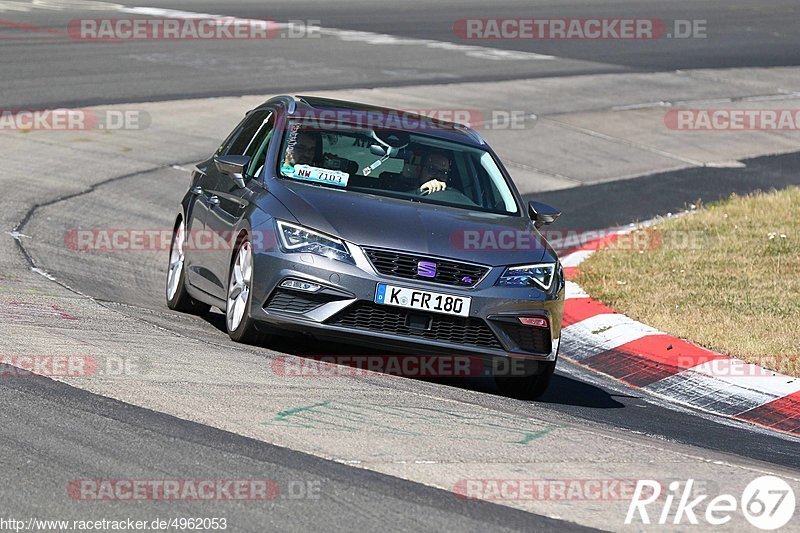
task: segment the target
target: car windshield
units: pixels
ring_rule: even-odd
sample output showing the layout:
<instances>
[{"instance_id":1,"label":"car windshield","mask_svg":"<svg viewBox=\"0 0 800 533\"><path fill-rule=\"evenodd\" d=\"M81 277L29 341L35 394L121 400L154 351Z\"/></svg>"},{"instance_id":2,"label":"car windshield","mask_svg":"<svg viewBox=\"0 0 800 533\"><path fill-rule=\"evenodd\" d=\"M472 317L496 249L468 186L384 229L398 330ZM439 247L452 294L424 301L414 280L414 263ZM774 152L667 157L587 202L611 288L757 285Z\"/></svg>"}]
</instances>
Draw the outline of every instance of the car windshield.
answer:
<instances>
[{"instance_id":1,"label":"car windshield","mask_svg":"<svg viewBox=\"0 0 800 533\"><path fill-rule=\"evenodd\" d=\"M325 124L305 118L288 121L278 164L279 176L321 186L340 188L344 190L501 214L518 214L519 210L513 193L492 154L482 149L416 132L372 128L338 122Z\"/></svg>"}]
</instances>

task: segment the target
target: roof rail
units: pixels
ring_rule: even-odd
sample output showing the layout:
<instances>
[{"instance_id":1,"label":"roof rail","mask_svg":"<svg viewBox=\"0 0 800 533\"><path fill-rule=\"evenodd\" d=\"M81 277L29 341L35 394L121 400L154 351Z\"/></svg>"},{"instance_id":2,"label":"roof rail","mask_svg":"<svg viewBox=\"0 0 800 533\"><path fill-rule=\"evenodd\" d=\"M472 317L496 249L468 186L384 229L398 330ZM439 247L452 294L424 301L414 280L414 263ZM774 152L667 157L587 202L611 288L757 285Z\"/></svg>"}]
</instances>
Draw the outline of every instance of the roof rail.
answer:
<instances>
[{"instance_id":1,"label":"roof rail","mask_svg":"<svg viewBox=\"0 0 800 533\"><path fill-rule=\"evenodd\" d=\"M288 95L279 95L271 98L259 106L261 107L273 104L282 104L287 107L288 113L291 114L295 112L296 106L296 102L294 98Z\"/></svg>"},{"instance_id":2,"label":"roof rail","mask_svg":"<svg viewBox=\"0 0 800 533\"><path fill-rule=\"evenodd\" d=\"M484 140L477 131L463 124L453 122L452 124L459 130L471 137L474 140L480 144L484 145L486 144Z\"/></svg>"}]
</instances>

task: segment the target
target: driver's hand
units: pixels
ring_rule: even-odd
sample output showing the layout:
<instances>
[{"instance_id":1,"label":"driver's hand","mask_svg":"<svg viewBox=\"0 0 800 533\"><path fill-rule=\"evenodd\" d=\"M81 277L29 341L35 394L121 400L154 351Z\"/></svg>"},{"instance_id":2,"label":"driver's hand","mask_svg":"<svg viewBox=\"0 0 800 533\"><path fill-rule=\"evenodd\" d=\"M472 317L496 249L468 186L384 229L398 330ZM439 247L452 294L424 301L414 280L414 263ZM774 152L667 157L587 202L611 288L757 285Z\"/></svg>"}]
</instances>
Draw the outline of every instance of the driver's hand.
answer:
<instances>
[{"instance_id":1,"label":"driver's hand","mask_svg":"<svg viewBox=\"0 0 800 533\"><path fill-rule=\"evenodd\" d=\"M432 179L422 185L419 189L421 193L425 194L429 194L445 190L447 187L446 183L435 179Z\"/></svg>"}]
</instances>

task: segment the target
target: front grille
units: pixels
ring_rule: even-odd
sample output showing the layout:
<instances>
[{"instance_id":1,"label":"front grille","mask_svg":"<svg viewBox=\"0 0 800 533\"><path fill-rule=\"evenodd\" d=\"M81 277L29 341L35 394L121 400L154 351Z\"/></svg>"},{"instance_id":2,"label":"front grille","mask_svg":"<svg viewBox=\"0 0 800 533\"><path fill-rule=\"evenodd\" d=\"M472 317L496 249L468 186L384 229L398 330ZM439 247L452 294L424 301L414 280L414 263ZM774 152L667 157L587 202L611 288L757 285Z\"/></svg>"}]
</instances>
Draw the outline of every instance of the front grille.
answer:
<instances>
[{"instance_id":1,"label":"front grille","mask_svg":"<svg viewBox=\"0 0 800 533\"><path fill-rule=\"evenodd\" d=\"M551 341L549 329L545 328L534 327L517 324L503 322L499 324L503 330L519 347L523 351L541 354L549 354L551 351Z\"/></svg>"},{"instance_id":2,"label":"front grille","mask_svg":"<svg viewBox=\"0 0 800 533\"><path fill-rule=\"evenodd\" d=\"M495 349L503 349L498 339L483 319L471 317L460 317L435 314L431 314L431 329L418 329L409 327L407 318L409 313L418 314L420 313L359 300L328 320L328 324L347 328L394 334L404 336L470 346Z\"/></svg>"},{"instance_id":3,"label":"front grille","mask_svg":"<svg viewBox=\"0 0 800 533\"><path fill-rule=\"evenodd\" d=\"M491 269L483 266L463 263L457 261L433 258L421 255L397 252L389 250L370 248L365 248L365 252L373 265L378 272L385 275L424 281L428 281L462 287L471 287L476 285L486 274ZM436 275L432 277L420 276L417 270L419 261L431 262L436 264Z\"/></svg>"},{"instance_id":4,"label":"front grille","mask_svg":"<svg viewBox=\"0 0 800 533\"><path fill-rule=\"evenodd\" d=\"M278 288L273 294L264 307L267 311L277 311L302 314L310 311L325 303L332 301L335 297L324 294L305 293L299 291L282 289Z\"/></svg>"}]
</instances>

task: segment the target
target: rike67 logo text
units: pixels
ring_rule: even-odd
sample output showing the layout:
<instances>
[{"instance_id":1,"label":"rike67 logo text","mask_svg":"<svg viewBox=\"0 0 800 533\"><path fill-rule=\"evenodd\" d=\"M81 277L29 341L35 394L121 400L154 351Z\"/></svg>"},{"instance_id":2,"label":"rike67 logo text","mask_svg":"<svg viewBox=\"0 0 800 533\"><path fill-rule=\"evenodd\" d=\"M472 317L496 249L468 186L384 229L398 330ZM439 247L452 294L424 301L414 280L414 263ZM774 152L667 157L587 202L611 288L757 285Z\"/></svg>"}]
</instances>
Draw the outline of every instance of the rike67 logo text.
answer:
<instances>
[{"instance_id":1,"label":"rike67 logo text","mask_svg":"<svg viewBox=\"0 0 800 533\"><path fill-rule=\"evenodd\" d=\"M737 513L741 512L751 525L762 530L773 530L783 527L793 518L795 507L795 495L791 486L783 479L773 476L762 476L748 483L738 500L733 494L722 494L710 499L708 494L698 494L694 487L694 479L689 479L682 487L679 481L669 482L668 491L664 491L661 484L654 480L638 480L625 520L625 524L640 522L644 524L700 524L702 519L707 525L720 526L729 523Z\"/></svg>"}]
</instances>

